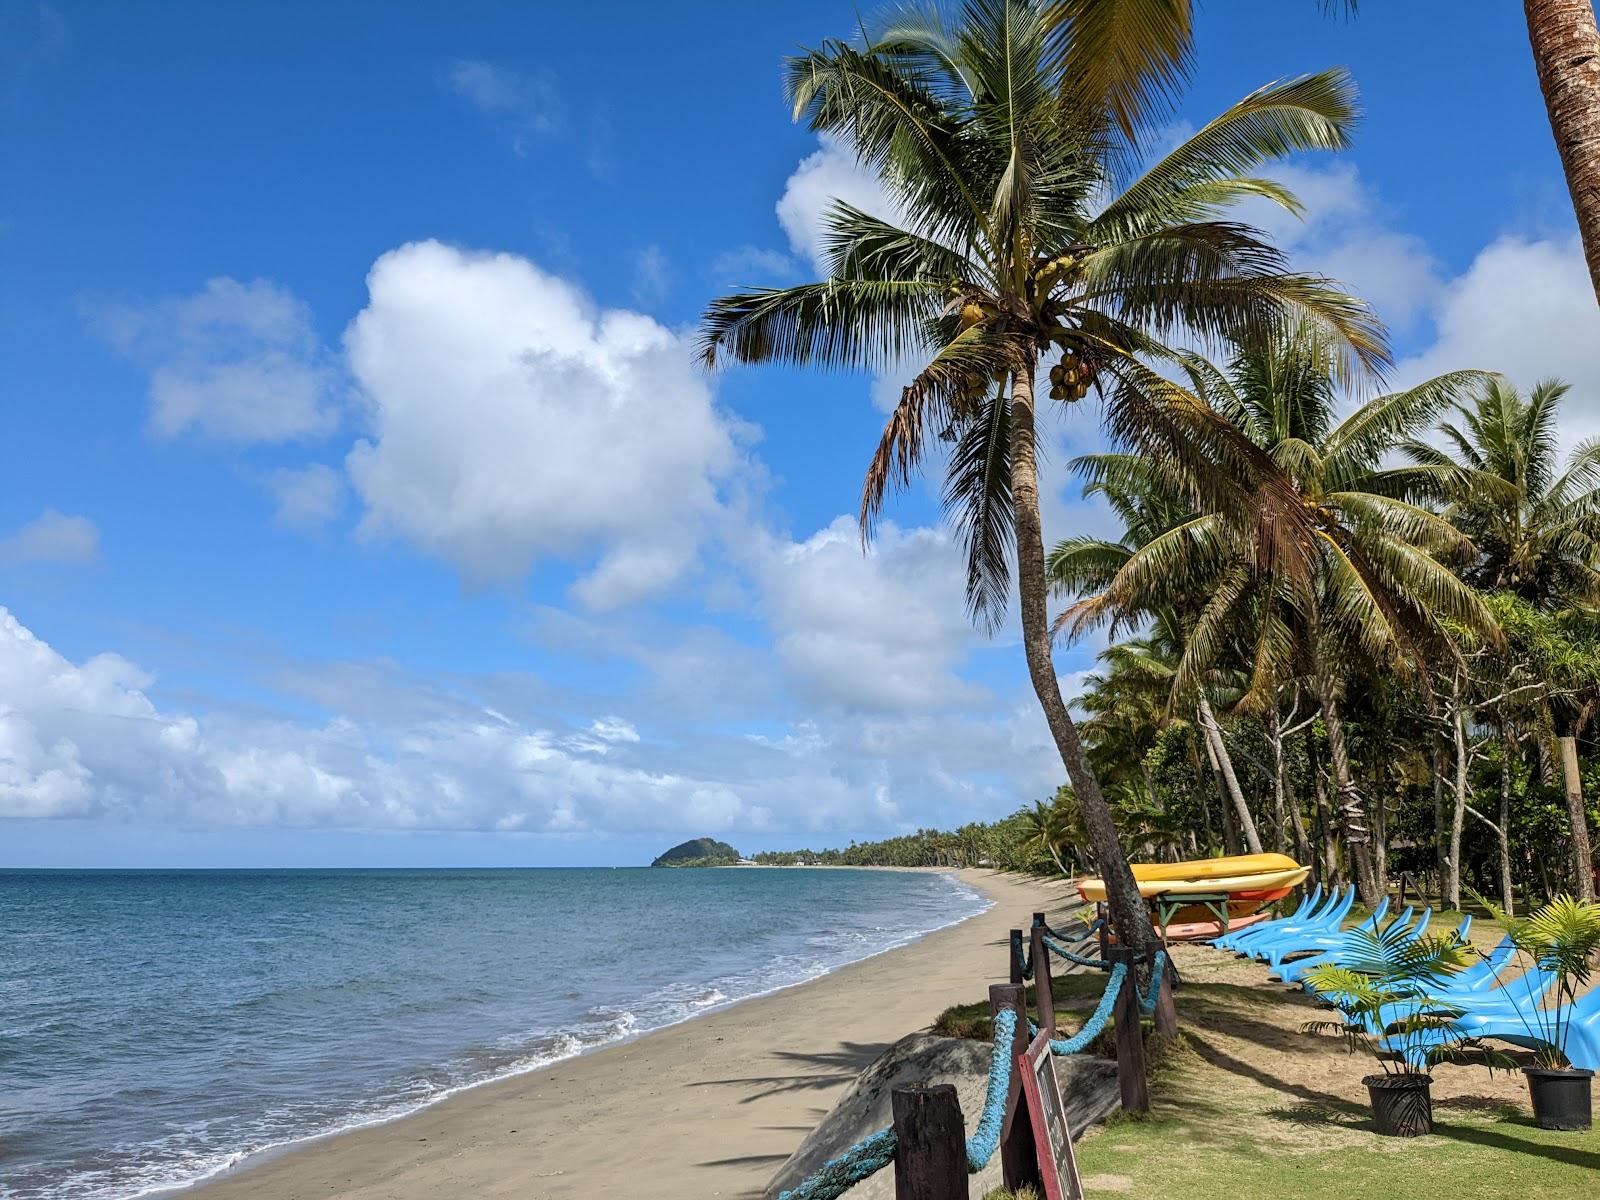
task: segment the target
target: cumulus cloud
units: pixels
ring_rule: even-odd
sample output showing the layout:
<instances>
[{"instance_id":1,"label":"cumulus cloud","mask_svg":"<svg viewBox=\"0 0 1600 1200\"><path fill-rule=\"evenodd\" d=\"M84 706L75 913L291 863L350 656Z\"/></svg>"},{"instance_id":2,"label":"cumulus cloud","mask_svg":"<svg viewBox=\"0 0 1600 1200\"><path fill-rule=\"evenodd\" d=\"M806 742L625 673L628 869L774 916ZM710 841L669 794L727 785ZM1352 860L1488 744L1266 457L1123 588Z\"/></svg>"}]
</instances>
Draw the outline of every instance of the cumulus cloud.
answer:
<instances>
[{"instance_id":1,"label":"cumulus cloud","mask_svg":"<svg viewBox=\"0 0 1600 1200\"><path fill-rule=\"evenodd\" d=\"M188 825L429 831L460 830L566 834L695 830L725 832L857 830L989 814L1054 784L1039 718L1024 704L974 717L941 711L879 714L849 721L817 715L770 732L702 730L697 737L646 738L632 717L607 712L576 726L519 709L521 686L440 688L409 677L392 665L307 668L291 692L335 708L321 723L218 710L200 716L172 710L154 700L154 677L115 653L71 662L0 608L0 818L105 818ZM496 705L473 693L498 691Z\"/></svg>"},{"instance_id":2,"label":"cumulus cloud","mask_svg":"<svg viewBox=\"0 0 1600 1200\"><path fill-rule=\"evenodd\" d=\"M348 473L365 507L360 529L368 536L398 536L452 563L471 583L486 584L519 580L540 557L554 556L594 567L575 590L584 604L602 609L636 601L672 585L696 559L698 542L723 507L718 488L739 466L739 428L719 410L685 340L647 317L625 310L600 311L574 286L510 254L476 254L425 241L384 254L369 273L369 302L345 334L349 365L365 395L369 433L347 456Z\"/></svg>"},{"instance_id":3,"label":"cumulus cloud","mask_svg":"<svg viewBox=\"0 0 1600 1200\"><path fill-rule=\"evenodd\" d=\"M818 150L804 158L786 182L785 190L777 204L777 217L795 253L809 261L819 276L825 273L824 237L826 216L837 199L873 215L893 220L899 210L875 173L860 164L849 147L834 137L824 135Z\"/></svg>"},{"instance_id":4,"label":"cumulus cloud","mask_svg":"<svg viewBox=\"0 0 1600 1200\"><path fill-rule=\"evenodd\" d=\"M761 597L761 614L772 630L774 652L786 668L796 690L807 703L851 710L923 711L958 707L984 700L983 691L959 677L956 669L979 640L965 617L963 575L959 552L945 531L926 528L903 530L888 522L880 528L869 553L863 553L858 525L843 515L802 542L774 539L763 544L749 562Z\"/></svg>"},{"instance_id":5,"label":"cumulus cloud","mask_svg":"<svg viewBox=\"0 0 1600 1200\"><path fill-rule=\"evenodd\" d=\"M339 422L339 375L315 332L309 308L288 290L268 280L240 281L225 277L213 279L194 295L132 302L92 302L88 307L91 323L114 347L149 372L150 428L162 438L192 432L220 441L276 443L328 435Z\"/></svg>"},{"instance_id":6,"label":"cumulus cloud","mask_svg":"<svg viewBox=\"0 0 1600 1200\"><path fill-rule=\"evenodd\" d=\"M37 518L23 526L10 536L0 540L0 564L13 565L40 563L67 565L83 565L92 563L98 559L100 537L98 528L87 517L64 514L49 507Z\"/></svg>"},{"instance_id":7,"label":"cumulus cloud","mask_svg":"<svg viewBox=\"0 0 1600 1200\"><path fill-rule=\"evenodd\" d=\"M275 523L285 528L310 532L319 529L336 519L343 511L346 489L341 473L324 464L314 463L298 468L283 468L275 471L268 477L267 484L276 502Z\"/></svg>"},{"instance_id":8,"label":"cumulus cloud","mask_svg":"<svg viewBox=\"0 0 1600 1200\"><path fill-rule=\"evenodd\" d=\"M1340 161L1324 165L1280 165L1271 174L1296 194L1306 208L1302 218L1266 201L1252 201L1240 207L1239 218L1267 232L1297 266L1328 274L1371 302L1386 321L1399 330L1411 329L1440 295L1443 285L1439 264L1422 238L1395 228L1381 198L1352 162Z\"/></svg>"},{"instance_id":9,"label":"cumulus cloud","mask_svg":"<svg viewBox=\"0 0 1600 1200\"><path fill-rule=\"evenodd\" d=\"M1445 371L1469 367L1502 372L1524 389L1551 375L1573 385L1563 405L1560 433L1565 446L1600 433L1600 317L1578 239L1575 234L1565 238L1531 239L1508 234L1481 250L1467 270L1444 288L1434 316L1436 338L1425 351L1399 364L1396 374L1402 383L1412 383Z\"/></svg>"}]
</instances>

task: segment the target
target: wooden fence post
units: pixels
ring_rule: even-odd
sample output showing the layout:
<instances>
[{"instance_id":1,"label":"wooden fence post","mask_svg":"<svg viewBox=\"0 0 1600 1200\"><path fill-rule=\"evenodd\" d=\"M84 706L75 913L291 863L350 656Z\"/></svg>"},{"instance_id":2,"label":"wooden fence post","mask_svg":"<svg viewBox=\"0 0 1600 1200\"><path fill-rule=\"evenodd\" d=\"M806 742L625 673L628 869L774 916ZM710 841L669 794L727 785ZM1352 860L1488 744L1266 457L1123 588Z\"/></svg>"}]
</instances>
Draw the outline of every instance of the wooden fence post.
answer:
<instances>
[{"instance_id":1,"label":"wooden fence post","mask_svg":"<svg viewBox=\"0 0 1600 1200\"><path fill-rule=\"evenodd\" d=\"M1154 1024L1156 1032L1164 1037L1171 1038L1177 1035L1178 1027L1172 983L1175 970L1169 957L1163 957L1161 974L1157 985L1157 999L1154 1014Z\"/></svg>"},{"instance_id":2,"label":"wooden fence post","mask_svg":"<svg viewBox=\"0 0 1600 1200\"><path fill-rule=\"evenodd\" d=\"M1034 912L1032 915L1032 925L1035 927L1047 927L1046 913L1042 912Z\"/></svg>"},{"instance_id":3,"label":"wooden fence post","mask_svg":"<svg viewBox=\"0 0 1600 1200\"><path fill-rule=\"evenodd\" d=\"M1035 924L1032 929L1031 947L1034 965L1034 995L1039 1027L1051 1037L1055 1037L1056 1025L1053 992L1051 953L1045 942L1045 927L1041 924Z\"/></svg>"},{"instance_id":4,"label":"wooden fence post","mask_svg":"<svg viewBox=\"0 0 1600 1200\"><path fill-rule=\"evenodd\" d=\"M1110 928L1105 904L1101 902L1096 904L1096 919L1100 922L1098 934L1101 961L1109 961L1110 935Z\"/></svg>"},{"instance_id":5,"label":"wooden fence post","mask_svg":"<svg viewBox=\"0 0 1600 1200\"><path fill-rule=\"evenodd\" d=\"M1021 1072L1026 1069L1025 1054L1030 1038L1024 989L1019 985L991 985L989 992L992 1012L997 1014L1008 1007L1018 1015L1012 1046L1012 1070L999 1146L1004 1187L1014 1190L1026 1185L1042 1189L1042 1179L1037 1160L1031 1123L1022 1091Z\"/></svg>"},{"instance_id":6,"label":"wooden fence post","mask_svg":"<svg viewBox=\"0 0 1600 1200\"><path fill-rule=\"evenodd\" d=\"M1009 933L1009 951L1010 955L1009 978L1011 984L1021 985L1024 979L1023 970L1023 932L1019 929L1011 929Z\"/></svg>"},{"instance_id":7,"label":"wooden fence post","mask_svg":"<svg viewBox=\"0 0 1600 1200\"><path fill-rule=\"evenodd\" d=\"M1144 1112L1149 1110L1148 1089L1145 1068L1140 1009L1138 998L1138 979L1134 961L1135 951L1118 945L1110 950L1112 963L1121 962L1127 964L1127 972L1114 1005L1114 1033L1122 1107L1126 1110Z\"/></svg>"},{"instance_id":8,"label":"wooden fence post","mask_svg":"<svg viewBox=\"0 0 1600 1200\"><path fill-rule=\"evenodd\" d=\"M956 1090L951 1084L896 1086L891 1097L896 1142L894 1168L896 1200L968 1200L969 1195L964 1123Z\"/></svg>"}]
</instances>

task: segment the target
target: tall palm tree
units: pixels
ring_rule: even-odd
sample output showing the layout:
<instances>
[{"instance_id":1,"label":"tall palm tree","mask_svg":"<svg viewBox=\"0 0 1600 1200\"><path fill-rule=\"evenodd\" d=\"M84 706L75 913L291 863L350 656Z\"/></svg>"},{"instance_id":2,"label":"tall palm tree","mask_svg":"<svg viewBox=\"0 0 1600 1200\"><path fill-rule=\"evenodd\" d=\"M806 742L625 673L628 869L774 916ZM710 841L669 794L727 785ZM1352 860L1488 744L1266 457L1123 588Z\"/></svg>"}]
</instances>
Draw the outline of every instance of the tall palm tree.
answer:
<instances>
[{"instance_id":1,"label":"tall palm tree","mask_svg":"<svg viewBox=\"0 0 1600 1200\"><path fill-rule=\"evenodd\" d=\"M1196 498L1188 517L1138 548L1096 594L1078 602L1063 617L1073 631L1162 607L1197 592L1207 598L1187 629L1173 687L1190 687L1245 642L1239 662L1250 674L1243 707L1266 706L1281 683L1303 670L1316 693L1328 740L1329 758L1354 875L1367 903L1377 902L1380 888L1366 810L1352 768L1341 703L1349 664L1360 657L1394 669L1419 670L1430 652L1449 646L1444 620L1494 636L1495 622L1478 595L1441 560L1470 554L1471 542L1444 518L1405 498L1416 485L1416 468L1385 466L1385 455L1482 374L1457 371L1403 392L1375 397L1340 420L1337 359L1319 331L1302 327L1271 346L1241 346L1226 372L1193 354L1182 360L1197 394L1263 448L1294 486L1308 521L1313 570L1306 579L1281 570L1258 554L1254 532Z\"/></svg>"},{"instance_id":2,"label":"tall palm tree","mask_svg":"<svg viewBox=\"0 0 1600 1200\"><path fill-rule=\"evenodd\" d=\"M1559 407L1569 387L1555 378L1539 382L1525 398L1502 376L1485 382L1471 405L1455 405L1454 420L1440 424L1447 451L1413 438L1404 447L1430 491L1445 502L1444 515L1473 540L1481 554L1466 576L1482 588L1509 592L1548 612L1567 607L1593 609L1600 601L1600 440L1580 443L1562 463L1559 451ZM1593 899L1592 855L1575 744L1583 706L1551 705L1569 813L1577 887L1585 899Z\"/></svg>"},{"instance_id":3,"label":"tall palm tree","mask_svg":"<svg viewBox=\"0 0 1600 1200\"><path fill-rule=\"evenodd\" d=\"M1043 357L1058 355L1049 395L1072 402L1094 386L1107 398L1110 432L1188 466L1212 504L1256 525L1264 547L1300 521L1288 498L1271 491L1269 462L1146 363L1167 335L1252 338L1292 317L1315 322L1358 368L1376 369L1386 358L1381 328L1364 305L1317 278L1294 273L1258 232L1223 218L1240 199L1257 195L1294 208L1293 196L1250 171L1278 154L1344 146L1353 111L1352 87L1343 73L1330 72L1271 85L1246 97L1141 174L1131 170L1140 98L1160 88L1162 55L1093 62L1093 72L1074 73L1089 51L1043 0L968 0L949 22L937 12L899 13L878 35L853 43L831 41L788 62L786 85L797 118L846 142L878 175L903 216L892 222L837 202L828 217L828 279L791 288L750 291L716 300L702 319L704 357L871 370L917 355L924 365L901 395L867 471L860 516L866 537L889 489L910 480L934 435L953 443L944 494L968 553L968 601L976 619L993 628L1004 617L1014 557L1029 676L1075 792L1117 923L1133 943L1153 936L1113 821L1060 691L1051 658L1037 470L1035 380Z\"/></svg>"},{"instance_id":4,"label":"tall palm tree","mask_svg":"<svg viewBox=\"0 0 1600 1200\"><path fill-rule=\"evenodd\" d=\"M1525 17L1540 85L1576 215L1592 284L1600 301L1600 35L1593 0L1524 0Z\"/></svg>"}]
</instances>

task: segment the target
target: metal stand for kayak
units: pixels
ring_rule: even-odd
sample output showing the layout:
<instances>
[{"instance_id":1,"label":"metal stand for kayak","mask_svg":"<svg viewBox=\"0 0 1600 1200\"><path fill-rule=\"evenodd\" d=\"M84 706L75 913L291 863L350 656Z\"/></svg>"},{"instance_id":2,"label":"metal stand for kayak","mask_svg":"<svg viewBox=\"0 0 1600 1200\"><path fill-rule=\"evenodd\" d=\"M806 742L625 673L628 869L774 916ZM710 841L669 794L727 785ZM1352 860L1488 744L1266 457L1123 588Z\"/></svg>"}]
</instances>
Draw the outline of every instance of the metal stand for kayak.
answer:
<instances>
[{"instance_id":1,"label":"metal stand for kayak","mask_svg":"<svg viewBox=\"0 0 1600 1200\"><path fill-rule=\"evenodd\" d=\"M1219 934L1228 932L1231 924L1231 917L1228 909L1229 893L1200 894L1195 893L1170 897L1160 896L1153 898L1157 914L1157 926L1163 945L1169 944L1168 927L1173 916L1182 909L1196 905L1202 905L1219 922Z\"/></svg>"}]
</instances>

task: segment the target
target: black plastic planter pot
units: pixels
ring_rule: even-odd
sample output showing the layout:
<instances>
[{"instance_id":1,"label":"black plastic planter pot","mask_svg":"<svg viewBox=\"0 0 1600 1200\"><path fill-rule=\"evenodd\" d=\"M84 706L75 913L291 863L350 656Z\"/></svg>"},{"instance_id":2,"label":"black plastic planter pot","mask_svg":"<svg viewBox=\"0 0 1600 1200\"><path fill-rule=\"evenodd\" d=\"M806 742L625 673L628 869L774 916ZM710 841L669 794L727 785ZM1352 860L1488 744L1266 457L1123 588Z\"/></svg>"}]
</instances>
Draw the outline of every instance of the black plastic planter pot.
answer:
<instances>
[{"instance_id":1,"label":"black plastic planter pot","mask_svg":"<svg viewBox=\"0 0 1600 1200\"><path fill-rule=\"evenodd\" d=\"M1412 1137L1432 1133L1431 1076L1423 1074L1378 1074L1365 1077L1362 1081L1368 1088L1373 1110L1376 1132L1387 1136Z\"/></svg>"},{"instance_id":2,"label":"black plastic planter pot","mask_svg":"<svg viewBox=\"0 0 1600 1200\"><path fill-rule=\"evenodd\" d=\"M1592 1124L1591 1087L1594 1071L1584 1069L1561 1069L1523 1068L1528 1080L1536 1124L1543 1129L1569 1131L1589 1131Z\"/></svg>"}]
</instances>

